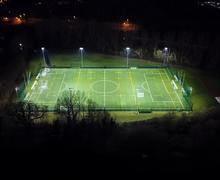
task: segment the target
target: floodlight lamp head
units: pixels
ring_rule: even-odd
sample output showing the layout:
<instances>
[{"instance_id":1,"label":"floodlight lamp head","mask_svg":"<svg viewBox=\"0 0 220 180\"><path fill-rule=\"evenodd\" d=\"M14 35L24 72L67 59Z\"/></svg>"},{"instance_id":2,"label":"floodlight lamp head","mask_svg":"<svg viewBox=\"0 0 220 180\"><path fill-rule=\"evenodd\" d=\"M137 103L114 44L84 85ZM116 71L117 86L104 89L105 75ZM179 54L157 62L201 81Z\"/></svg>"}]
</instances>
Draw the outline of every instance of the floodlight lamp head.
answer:
<instances>
[{"instance_id":1,"label":"floodlight lamp head","mask_svg":"<svg viewBox=\"0 0 220 180\"><path fill-rule=\"evenodd\" d=\"M85 49L82 47L80 47L79 50L82 51Z\"/></svg>"},{"instance_id":2,"label":"floodlight lamp head","mask_svg":"<svg viewBox=\"0 0 220 180\"><path fill-rule=\"evenodd\" d=\"M163 49L166 51L168 51L168 48L166 47Z\"/></svg>"},{"instance_id":3,"label":"floodlight lamp head","mask_svg":"<svg viewBox=\"0 0 220 180\"><path fill-rule=\"evenodd\" d=\"M130 49L130 47L126 47L126 50L129 51Z\"/></svg>"},{"instance_id":4,"label":"floodlight lamp head","mask_svg":"<svg viewBox=\"0 0 220 180\"><path fill-rule=\"evenodd\" d=\"M22 45L22 43L19 43L20 48Z\"/></svg>"},{"instance_id":5,"label":"floodlight lamp head","mask_svg":"<svg viewBox=\"0 0 220 180\"><path fill-rule=\"evenodd\" d=\"M44 51L46 49L43 47L41 47L41 50Z\"/></svg>"}]
</instances>

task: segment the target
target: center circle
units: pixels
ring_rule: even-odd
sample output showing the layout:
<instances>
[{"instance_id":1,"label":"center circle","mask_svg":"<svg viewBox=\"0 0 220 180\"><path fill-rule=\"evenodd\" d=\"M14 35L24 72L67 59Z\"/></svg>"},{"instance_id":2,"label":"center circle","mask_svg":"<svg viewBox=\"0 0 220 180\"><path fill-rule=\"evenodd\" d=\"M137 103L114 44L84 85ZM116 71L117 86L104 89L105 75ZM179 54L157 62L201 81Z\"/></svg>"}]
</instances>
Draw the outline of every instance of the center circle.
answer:
<instances>
[{"instance_id":1,"label":"center circle","mask_svg":"<svg viewBox=\"0 0 220 180\"><path fill-rule=\"evenodd\" d=\"M109 94L113 93L118 90L119 87L117 83L113 81L107 80L102 80L94 82L91 86L92 86L91 89L95 92L101 94Z\"/></svg>"}]
</instances>

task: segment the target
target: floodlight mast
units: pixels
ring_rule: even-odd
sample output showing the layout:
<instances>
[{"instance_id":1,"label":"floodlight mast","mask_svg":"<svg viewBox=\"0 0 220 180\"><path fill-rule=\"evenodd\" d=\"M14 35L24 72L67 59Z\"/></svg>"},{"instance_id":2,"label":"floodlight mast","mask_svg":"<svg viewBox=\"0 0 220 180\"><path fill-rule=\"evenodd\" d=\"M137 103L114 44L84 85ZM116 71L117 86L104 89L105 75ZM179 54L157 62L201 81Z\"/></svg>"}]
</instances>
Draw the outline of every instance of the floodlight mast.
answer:
<instances>
[{"instance_id":1,"label":"floodlight mast","mask_svg":"<svg viewBox=\"0 0 220 180\"><path fill-rule=\"evenodd\" d=\"M18 97L18 93L19 89L18 87L15 87L16 96Z\"/></svg>"},{"instance_id":2,"label":"floodlight mast","mask_svg":"<svg viewBox=\"0 0 220 180\"><path fill-rule=\"evenodd\" d=\"M46 63L45 54L45 48L43 47L41 47L42 54L45 67L46 67Z\"/></svg>"},{"instance_id":3,"label":"floodlight mast","mask_svg":"<svg viewBox=\"0 0 220 180\"><path fill-rule=\"evenodd\" d=\"M81 62L81 67L84 67L83 54L84 49L85 48L81 47L78 49L80 50Z\"/></svg>"},{"instance_id":4,"label":"floodlight mast","mask_svg":"<svg viewBox=\"0 0 220 180\"><path fill-rule=\"evenodd\" d=\"M169 51L168 47L164 47L163 52L163 65L167 65L168 63Z\"/></svg>"},{"instance_id":5,"label":"floodlight mast","mask_svg":"<svg viewBox=\"0 0 220 180\"><path fill-rule=\"evenodd\" d=\"M129 59L130 47L126 47L126 51L127 59L127 69L129 65L128 61Z\"/></svg>"},{"instance_id":6,"label":"floodlight mast","mask_svg":"<svg viewBox=\"0 0 220 180\"><path fill-rule=\"evenodd\" d=\"M23 44L21 43L17 44L19 45L19 48L22 52L23 48Z\"/></svg>"}]
</instances>

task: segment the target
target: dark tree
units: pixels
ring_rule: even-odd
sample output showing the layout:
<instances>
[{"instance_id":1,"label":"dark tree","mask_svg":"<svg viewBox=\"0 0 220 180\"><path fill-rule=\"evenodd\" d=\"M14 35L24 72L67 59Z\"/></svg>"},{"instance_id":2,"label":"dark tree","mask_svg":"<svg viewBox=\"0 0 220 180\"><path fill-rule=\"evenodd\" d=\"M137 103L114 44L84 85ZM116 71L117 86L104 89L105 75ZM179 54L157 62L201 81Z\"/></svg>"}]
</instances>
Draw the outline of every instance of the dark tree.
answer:
<instances>
[{"instance_id":1,"label":"dark tree","mask_svg":"<svg viewBox=\"0 0 220 180\"><path fill-rule=\"evenodd\" d=\"M63 92L61 97L58 98L56 108L57 113L65 117L68 123L72 122L73 123L74 123L79 119L84 116L84 113L86 105L87 97L86 99L85 94L80 92L81 91L70 90L69 91L65 91Z\"/></svg>"},{"instance_id":2,"label":"dark tree","mask_svg":"<svg viewBox=\"0 0 220 180\"><path fill-rule=\"evenodd\" d=\"M45 117L46 119L47 111L47 107L45 106L39 106L33 103L29 102L22 101L24 102L19 102L9 105L7 111L9 115L15 118L16 123L22 124L23 126L27 127L31 127L34 123L35 121L44 119Z\"/></svg>"}]
</instances>

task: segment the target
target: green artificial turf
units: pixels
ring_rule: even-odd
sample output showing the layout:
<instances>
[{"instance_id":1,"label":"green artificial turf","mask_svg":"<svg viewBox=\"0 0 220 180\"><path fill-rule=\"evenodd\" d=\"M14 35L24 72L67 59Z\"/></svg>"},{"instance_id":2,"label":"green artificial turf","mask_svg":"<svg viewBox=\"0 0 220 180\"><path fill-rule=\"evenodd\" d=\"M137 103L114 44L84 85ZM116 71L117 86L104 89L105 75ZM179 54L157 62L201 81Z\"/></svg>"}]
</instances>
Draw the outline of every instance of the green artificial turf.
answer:
<instances>
[{"instance_id":1,"label":"green artificial turf","mask_svg":"<svg viewBox=\"0 0 220 180\"><path fill-rule=\"evenodd\" d=\"M57 102L57 99L62 96L63 92L66 91L78 90L84 93L87 98L95 102L97 109L105 109L111 111L137 111L141 112L162 111L170 110L174 111L183 110L188 110L189 108L188 104L183 96L181 87L178 81L175 80L168 72L166 68L88 68L50 68L49 70L41 69L37 77L26 89L25 100L41 105L45 105L49 107L49 109L53 109Z\"/></svg>"},{"instance_id":2,"label":"green artificial turf","mask_svg":"<svg viewBox=\"0 0 220 180\"><path fill-rule=\"evenodd\" d=\"M205 110L211 107L215 107L220 105L216 101L211 93L207 89L203 83L203 78L208 78L216 82L219 82L219 78L215 75L207 74L207 71L203 71L195 68L191 68L180 66L173 66L178 72L184 71L186 76L185 77L185 82L188 86L192 87L191 101L193 106L191 115L192 114ZM124 67L126 67L126 57L106 55L102 54L88 53L84 55L84 67L100 67L98 68L106 67L122 67L121 69L125 70ZM72 53L67 52L56 54L50 53L49 56L53 66L60 67L66 67L79 68L71 70L76 72L80 70L80 56ZM137 113L137 109L134 111L111 111L111 115L121 122L127 122L141 120L145 120L153 117L157 117L166 113L166 111L162 112L146 113ZM31 72L32 78L29 84L26 88L24 92L22 87L21 89L21 97L23 100L23 95L31 94L31 93L36 95L36 90L32 91L30 89L33 84L38 73L43 64L42 58L39 53L39 56L37 56L31 60L28 68L26 72ZM142 59L129 58L129 67L149 67L160 66L161 62L150 61ZM154 84L154 78L148 77L148 78L151 83ZM58 97L55 95L53 98L53 103L55 103ZM139 81L144 81L143 74ZM47 91L45 91L44 95L47 96ZM163 85L161 85L161 81L158 82L163 88ZM166 83L167 87L171 84ZM163 76L164 80L168 79ZM180 115L183 113L175 113ZM53 87L54 91L57 90ZM150 71L151 69L145 69ZM145 98L147 95L145 92ZM129 69L133 72L134 70ZM84 70L89 70L88 68ZM169 77L173 79L170 75ZM127 90L127 88L123 88ZM55 87L55 85L52 86Z\"/></svg>"}]
</instances>

